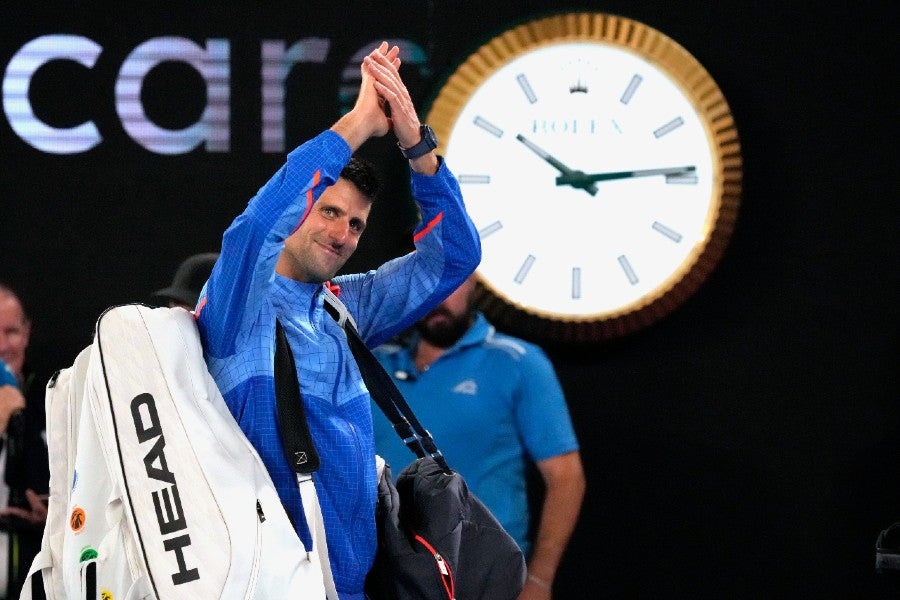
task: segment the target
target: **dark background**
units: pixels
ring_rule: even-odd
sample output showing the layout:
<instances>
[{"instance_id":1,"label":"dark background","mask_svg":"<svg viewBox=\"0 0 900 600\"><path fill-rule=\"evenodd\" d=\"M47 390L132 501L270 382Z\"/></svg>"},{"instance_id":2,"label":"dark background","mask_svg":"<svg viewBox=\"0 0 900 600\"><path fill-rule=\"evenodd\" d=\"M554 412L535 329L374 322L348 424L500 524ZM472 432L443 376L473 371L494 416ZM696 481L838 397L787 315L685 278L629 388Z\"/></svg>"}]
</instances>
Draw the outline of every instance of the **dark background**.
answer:
<instances>
[{"instance_id":1,"label":"dark background","mask_svg":"<svg viewBox=\"0 0 900 600\"><path fill-rule=\"evenodd\" d=\"M89 37L105 48L93 71L45 70L30 94L47 119L71 125L92 117L105 139L98 147L76 156L43 154L21 141L0 116L0 278L23 291L34 321L31 360L47 372L69 365L89 339L95 317L110 304L141 300L168 283L178 262L192 253L218 249L223 231L284 157L260 152L259 44L262 39L330 38L331 48L326 64L297 67L289 79L286 113L289 148L330 125L340 115L339 80L346 63L366 44L392 38L414 41L426 51L428 64L403 70L423 116L444 77L491 35L547 12L582 9L619 14L658 28L688 49L713 75L733 110L744 155L744 192L736 229L720 265L694 296L660 323L619 341L571 346L545 344L563 383L582 445L589 486L583 514L560 571L556 591L559 598L897 598L898 588L874 573L874 544L878 532L900 518L900 421L897 408L897 173L896 18L889 2L822 3L805 0L784 3L624 1L566 3L459 0L442 2L294 2L182 8L57 2L19 9L0 23L0 69L24 43L46 33L73 33ZM114 77L127 54L146 39L164 35L230 39L232 149L227 153L150 154L127 137L113 109ZM397 204L375 211L367 238L349 269L369 268L401 251L411 224L405 165L385 138L361 149L384 169ZM203 86L188 70L158 71L145 102L159 123L181 128L196 120L203 108Z\"/></svg>"}]
</instances>

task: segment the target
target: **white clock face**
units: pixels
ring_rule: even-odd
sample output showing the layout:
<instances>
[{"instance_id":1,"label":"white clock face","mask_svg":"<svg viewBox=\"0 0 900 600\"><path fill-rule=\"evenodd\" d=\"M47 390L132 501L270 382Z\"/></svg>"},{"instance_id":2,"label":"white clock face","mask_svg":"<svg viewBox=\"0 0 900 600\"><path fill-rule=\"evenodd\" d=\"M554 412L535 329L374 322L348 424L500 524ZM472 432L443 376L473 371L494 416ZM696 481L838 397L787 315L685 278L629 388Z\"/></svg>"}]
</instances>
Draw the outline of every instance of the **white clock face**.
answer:
<instances>
[{"instance_id":1,"label":"white clock face","mask_svg":"<svg viewBox=\"0 0 900 600\"><path fill-rule=\"evenodd\" d=\"M707 241L719 207L716 156L709 133L685 92L666 73L639 55L605 42L565 41L546 45L518 55L492 73L476 88L443 141L446 161L459 179L466 206L480 234L484 255L478 273L493 292L531 311L568 319L611 315L653 299L685 273Z\"/></svg>"}]
</instances>

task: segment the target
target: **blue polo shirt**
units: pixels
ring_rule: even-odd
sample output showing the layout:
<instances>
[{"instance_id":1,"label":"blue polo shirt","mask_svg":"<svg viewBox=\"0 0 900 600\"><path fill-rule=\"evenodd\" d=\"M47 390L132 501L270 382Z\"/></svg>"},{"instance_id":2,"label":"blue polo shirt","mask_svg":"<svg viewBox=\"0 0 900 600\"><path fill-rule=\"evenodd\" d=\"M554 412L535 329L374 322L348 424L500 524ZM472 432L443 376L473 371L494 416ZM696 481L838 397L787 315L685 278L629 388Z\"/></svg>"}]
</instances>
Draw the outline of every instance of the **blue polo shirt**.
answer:
<instances>
[{"instance_id":1,"label":"blue polo shirt","mask_svg":"<svg viewBox=\"0 0 900 600\"><path fill-rule=\"evenodd\" d=\"M527 460L539 461L577 450L578 445L561 387L549 359L539 347L523 340L496 332L480 312L472 328L424 372L419 374L413 360L417 337L407 346L386 344L376 349L375 354L391 376L424 427L430 431L451 467L461 473L470 487L529 556L532 542L527 539L530 518L525 477ZM400 440L390 423L376 406L373 411L376 452L390 464L394 477L416 457Z\"/></svg>"}]
</instances>

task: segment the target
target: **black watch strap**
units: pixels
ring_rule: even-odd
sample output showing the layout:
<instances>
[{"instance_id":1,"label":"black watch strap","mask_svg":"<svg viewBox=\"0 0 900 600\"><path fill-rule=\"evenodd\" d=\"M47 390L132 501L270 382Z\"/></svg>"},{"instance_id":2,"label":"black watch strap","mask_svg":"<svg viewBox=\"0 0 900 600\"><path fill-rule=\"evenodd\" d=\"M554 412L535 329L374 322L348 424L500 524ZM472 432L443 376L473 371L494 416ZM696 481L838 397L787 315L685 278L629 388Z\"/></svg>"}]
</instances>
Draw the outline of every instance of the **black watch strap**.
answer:
<instances>
[{"instance_id":1,"label":"black watch strap","mask_svg":"<svg viewBox=\"0 0 900 600\"><path fill-rule=\"evenodd\" d=\"M420 129L421 140L410 148L405 149L397 143L401 152L406 159L413 160L422 156L437 147L437 140L433 130L426 124L421 124Z\"/></svg>"}]
</instances>

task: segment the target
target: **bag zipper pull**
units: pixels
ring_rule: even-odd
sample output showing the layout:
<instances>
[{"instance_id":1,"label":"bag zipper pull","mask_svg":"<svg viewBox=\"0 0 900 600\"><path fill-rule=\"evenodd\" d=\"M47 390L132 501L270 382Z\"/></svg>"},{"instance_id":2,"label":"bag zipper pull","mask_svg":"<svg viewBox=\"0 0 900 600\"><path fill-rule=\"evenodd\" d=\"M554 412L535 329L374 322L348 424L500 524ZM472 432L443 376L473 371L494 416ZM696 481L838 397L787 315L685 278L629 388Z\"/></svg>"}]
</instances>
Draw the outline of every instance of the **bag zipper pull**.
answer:
<instances>
[{"instance_id":1,"label":"bag zipper pull","mask_svg":"<svg viewBox=\"0 0 900 600\"><path fill-rule=\"evenodd\" d=\"M449 576L449 571L445 562L443 558L439 553L434 553L434 557L443 576Z\"/></svg>"},{"instance_id":2,"label":"bag zipper pull","mask_svg":"<svg viewBox=\"0 0 900 600\"><path fill-rule=\"evenodd\" d=\"M441 581L447 594L448 600L455 600L455 583L449 565L438 551L426 540L420 534L415 534L414 539L425 547L433 557L437 565L441 575Z\"/></svg>"}]
</instances>

